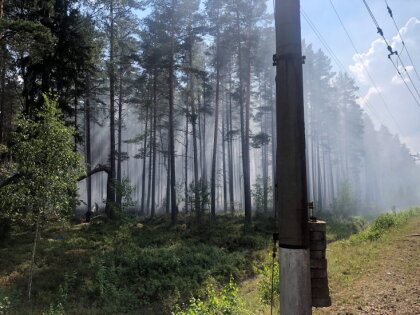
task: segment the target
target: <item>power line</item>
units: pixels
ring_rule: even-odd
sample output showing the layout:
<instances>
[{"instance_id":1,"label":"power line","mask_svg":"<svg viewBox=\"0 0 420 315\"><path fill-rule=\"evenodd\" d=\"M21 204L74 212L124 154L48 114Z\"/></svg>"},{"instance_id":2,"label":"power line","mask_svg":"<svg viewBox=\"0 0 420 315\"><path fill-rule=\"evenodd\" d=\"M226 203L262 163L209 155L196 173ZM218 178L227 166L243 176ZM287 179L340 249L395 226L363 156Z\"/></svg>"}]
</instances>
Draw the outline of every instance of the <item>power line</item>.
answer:
<instances>
[{"instance_id":1,"label":"power line","mask_svg":"<svg viewBox=\"0 0 420 315\"><path fill-rule=\"evenodd\" d=\"M337 65L345 72L346 72L345 68L343 64L330 47L324 38L315 25L308 16L303 9L301 9L301 13L304 18L313 31L332 58Z\"/></svg>"},{"instance_id":2,"label":"power line","mask_svg":"<svg viewBox=\"0 0 420 315\"><path fill-rule=\"evenodd\" d=\"M420 76L416 68L411 56L407 47L400 31L400 29L397 24L394 17L393 12L388 3L387 0L385 0L388 12L398 33L401 40L403 47L403 52L404 48L410 61L412 65L414 71L416 75L418 80L420 81Z\"/></svg>"},{"instance_id":3,"label":"power line","mask_svg":"<svg viewBox=\"0 0 420 315\"><path fill-rule=\"evenodd\" d=\"M400 71L394 61L390 58L390 60L396 70L401 78L403 82L409 91L413 98L416 102L418 106L420 106L420 102L418 102L418 101L412 90L409 87L407 83L403 77ZM407 73L407 71L406 68L403 65L403 67ZM416 88L417 94L419 94L419 93Z\"/></svg>"},{"instance_id":4,"label":"power line","mask_svg":"<svg viewBox=\"0 0 420 315\"><path fill-rule=\"evenodd\" d=\"M412 96L414 100L420 108L420 102L414 94L413 92L408 85L397 66L393 60L392 59L392 55L396 55L405 71L414 89L420 98L420 94L415 85L402 60L397 51L393 50L392 46L391 46L386 38L382 29L379 25L372 11L366 1L367 0L362 0L377 29L377 33L382 37L386 45L389 52L388 57L388 58L392 63L398 74L401 78ZM331 4L333 2L330 0Z\"/></svg>"},{"instance_id":5,"label":"power line","mask_svg":"<svg viewBox=\"0 0 420 315\"><path fill-rule=\"evenodd\" d=\"M367 75L373 87L379 96L388 114L400 133L401 134L402 134L401 129L394 116L391 112L386 101L372 76L367 68L364 64L362 60L360 60L361 62L360 63L364 71ZM345 26L343 21L335 6L332 1L333 0L329 0L332 7L349 41L357 56L361 59L361 55L358 50L349 32Z\"/></svg>"},{"instance_id":6,"label":"power line","mask_svg":"<svg viewBox=\"0 0 420 315\"><path fill-rule=\"evenodd\" d=\"M347 71L345 67L341 61L334 52L316 26L302 8L301 13L304 18L313 31L316 36L317 36L321 43L327 51L331 56L334 61L337 65L343 72L347 73ZM372 105L366 100L364 101L366 105L365 110L366 110L371 113L372 116L376 116L376 119L383 125L384 125L376 111ZM359 92L356 92L359 98L359 99L363 99Z\"/></svg>"}]
</instances>

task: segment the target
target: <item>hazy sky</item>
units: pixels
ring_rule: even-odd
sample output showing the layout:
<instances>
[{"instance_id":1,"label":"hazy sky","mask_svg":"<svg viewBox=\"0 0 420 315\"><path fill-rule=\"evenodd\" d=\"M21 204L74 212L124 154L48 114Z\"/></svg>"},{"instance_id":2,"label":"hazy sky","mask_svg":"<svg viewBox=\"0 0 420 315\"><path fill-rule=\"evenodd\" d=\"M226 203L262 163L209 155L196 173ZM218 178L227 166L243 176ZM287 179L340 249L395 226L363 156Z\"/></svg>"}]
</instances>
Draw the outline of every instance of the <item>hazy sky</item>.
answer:
<instances>
[{"instance_id":1,"label":"hazy sky","mask_svg":"<svg viewBox=\"0 0 420 315\"><path fill-rule=\"evenodd\" d=\"M302 9L318 29L328 44L346 68L355 78L360 89L361 103L376 124L382 124L388 127L393 134L397 133L410 149L414 153L420 152L420 108L415 102L387 57L388 53L385 44L377 33L376 28L365 7L362 0L332 0L355 44L360 56L356 55L333 10L329 0L301 0ZM387 0L392 10L397 24L400 29L417 71L420 75L420 0ZM385 0L366 0L375 16L387 39L397 51L401 51L402 45L394 25L387 11ZM320 48L328 55L318 38L302 16L302 35L308 43L312 43L315 49ZM403 52L401 57L415 85L420 93L420 82L413 70L413 66L407 57L407 53ZM372 85L364 69L368 70L377 86L381 91L385 103ZM272 12L273 0L267 0L268 6ZM333 61L335 71L339 69ZM407 84L411 85L407 78Z\"/></svg>"}]
</instances>

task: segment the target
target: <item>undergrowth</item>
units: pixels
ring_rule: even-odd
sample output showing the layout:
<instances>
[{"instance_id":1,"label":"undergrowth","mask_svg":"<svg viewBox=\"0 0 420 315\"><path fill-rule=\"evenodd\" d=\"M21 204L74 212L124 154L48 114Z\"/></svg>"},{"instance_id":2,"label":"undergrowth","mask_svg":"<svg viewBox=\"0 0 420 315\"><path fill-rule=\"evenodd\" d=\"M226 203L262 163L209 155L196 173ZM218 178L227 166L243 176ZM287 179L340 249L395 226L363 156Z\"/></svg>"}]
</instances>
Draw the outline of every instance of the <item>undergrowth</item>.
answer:
<instances>
[{"instance_id":1,"label":"undergrowth","mask_svg":"<svg viewBox=\"0 0 420 315\"><path fill-rule=\"evenodd\" d=\"M271 299L271 260L262 253L271 252L270 241L274 226L272 218L258 218L252 228L244 228L242 217L221 216L212 222L206 221L200 228L194 225L194 217L180 217L178 226L170 228L168 216L151 219L126 218L117 223L110 224L100 220L87 224L67 226L56 225L46 228L40 239L34 274L33 300L29 303L26 298L27 278L32 240L32 232L13 232L10 239L0 247L0 314L25 314L29 313L46 314L114 314L118 313L139 314L172 314L181 315L204 314L245 314L242 300L232 279L238 283L259 274L257 284L260 298L259 303L268 304ZM393 229L404 224L410 217L420 215L420 208L414 208L407 211L381 215L365 230L337 243L332 248L345 248L353 244L375 241ZM326 218L330 240L345 238L350 234L362 230L367 224L362 218L336 219ZM360 264L352 263L343 267L336 263L337 257L328 261L330 270L345 277L341 282L346 281L361 272ZM274 294L278 295L278 264L274 269ZM343 259L353 262L352 252L346 249Z\"/></svg>"},{"instance_id":2,"label":"undergrowth","mask_svg":"<svg viewBox=\"0 0 420 315\"><path fill-rule=\"evenodd\" d=\"M243 228L243 217L221 216L211 222L204 222L199 228L193 224L194 217L180 217L178 227L169 227L169 218L161 217L153 219L125 218L117 224L100 221L67 227L59 226L52 226L46 229L39 242L39 247L34 275L33 299L29 303L26 298L26 277L30 258L27 253L32 241L31 233L22 233L19 237L12 235L11 240L0 251L0 257L8 257L7 261L0 258L0 310L9 309L17 315L33 311L39 314L76 314L86 312L93 314L139 313L150 314L170 314L176 304L187 303L191 297L201 296L209 279L213 279L216 288L228 282L233 276L238 282L255 274L252 268L255 250L266 248L269 243L270 228L272 220L267 219L258 221L253 228ZM15 296L12 292L19 292Z\"/></svg>"},{"instance_id":3,"label":"undergrowth","mask_svg":"<svg viewBox=\"0 0 420 315\"><path fill-rule=\"evenodd\" d=\"M366 229L368 225L368 221L364 217L358 216L347 217L328 214L325 214L323 217L327 224L327 238L328 242L336 241L338 240L345 239Z\"/></svg>"},{"instance_id":4,"label":"undergrowth","mask_svg":"<svg viewBox=\"0 0 420 315\"><path fill-rule=\"evenodd\" d=\"M206 289L203 299L192 297L187 304L181 307L177 304L176 311L172 315L228 315L247 314L252 315L245 310L243 301L238 295L238 289L231 277L230 281L219 290L216 290L214 284L209 284Z\"/></svg>"},{"instance_id":5,"label":"undergrowth","mask_svg":"<svg viewBox=\"0 0 420 315\"><path fill-rule=\"evenodd\" d=\"M358 243L366 241L373 241L379 239L392 229L404 225L412 217L420 215L420 208L416 207L405 211L397 212L386 213L381 215L377 217L367 229L355 235L351 236L348 240L350 244L354 243Z\"/></svg>"}]
</instances>

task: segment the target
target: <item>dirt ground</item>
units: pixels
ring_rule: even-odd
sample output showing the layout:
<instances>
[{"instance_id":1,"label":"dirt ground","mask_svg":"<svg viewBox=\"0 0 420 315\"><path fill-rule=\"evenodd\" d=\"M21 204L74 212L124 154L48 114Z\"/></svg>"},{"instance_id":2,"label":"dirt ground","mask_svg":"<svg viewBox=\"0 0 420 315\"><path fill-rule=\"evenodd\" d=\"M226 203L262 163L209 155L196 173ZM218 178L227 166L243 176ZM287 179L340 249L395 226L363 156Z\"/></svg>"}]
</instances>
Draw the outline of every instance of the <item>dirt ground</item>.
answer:
<instances>
[{"instance_id":1,"label":"dirt ground","mask_svg":"<svg viewBox=\"0 0 420 315\"><path fill-rule=\"evenodd\" d=\"M374 261L369 270L364 270L363 275L357 279L348 287L343 289L337 288L332 288L332 294L333 306L323 309L317 309L315 314L354 315L358 314L383 315L393 314L400 315L420 315L420 219L416 218L405 228L389 239L386 243L385 250L380 253Z\"/></svg>"}]
</instances>

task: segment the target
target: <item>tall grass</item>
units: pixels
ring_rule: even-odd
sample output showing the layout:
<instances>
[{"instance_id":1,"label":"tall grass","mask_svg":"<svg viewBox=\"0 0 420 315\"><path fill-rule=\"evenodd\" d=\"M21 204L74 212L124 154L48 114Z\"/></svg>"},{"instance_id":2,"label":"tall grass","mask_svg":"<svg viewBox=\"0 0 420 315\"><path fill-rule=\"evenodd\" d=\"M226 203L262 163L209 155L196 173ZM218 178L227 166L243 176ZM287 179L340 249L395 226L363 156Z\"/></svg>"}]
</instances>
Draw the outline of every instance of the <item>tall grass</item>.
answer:
<instances>
[{"instance_id":1,"label":"tall grass","mask_svg":"<svg viewBox=\"0 0 420 315\"><path fill-rule=\"evenodd\" d=\"M365 241L373 241L379 239L391 230L395 228L399 227L405 224L412 217L420 215L420 207L414 207L405 211L397 212L386 213L378 216L366 230L350 237L348 241L351 243L357 243Z\"/></svg>"}]
</instances>

